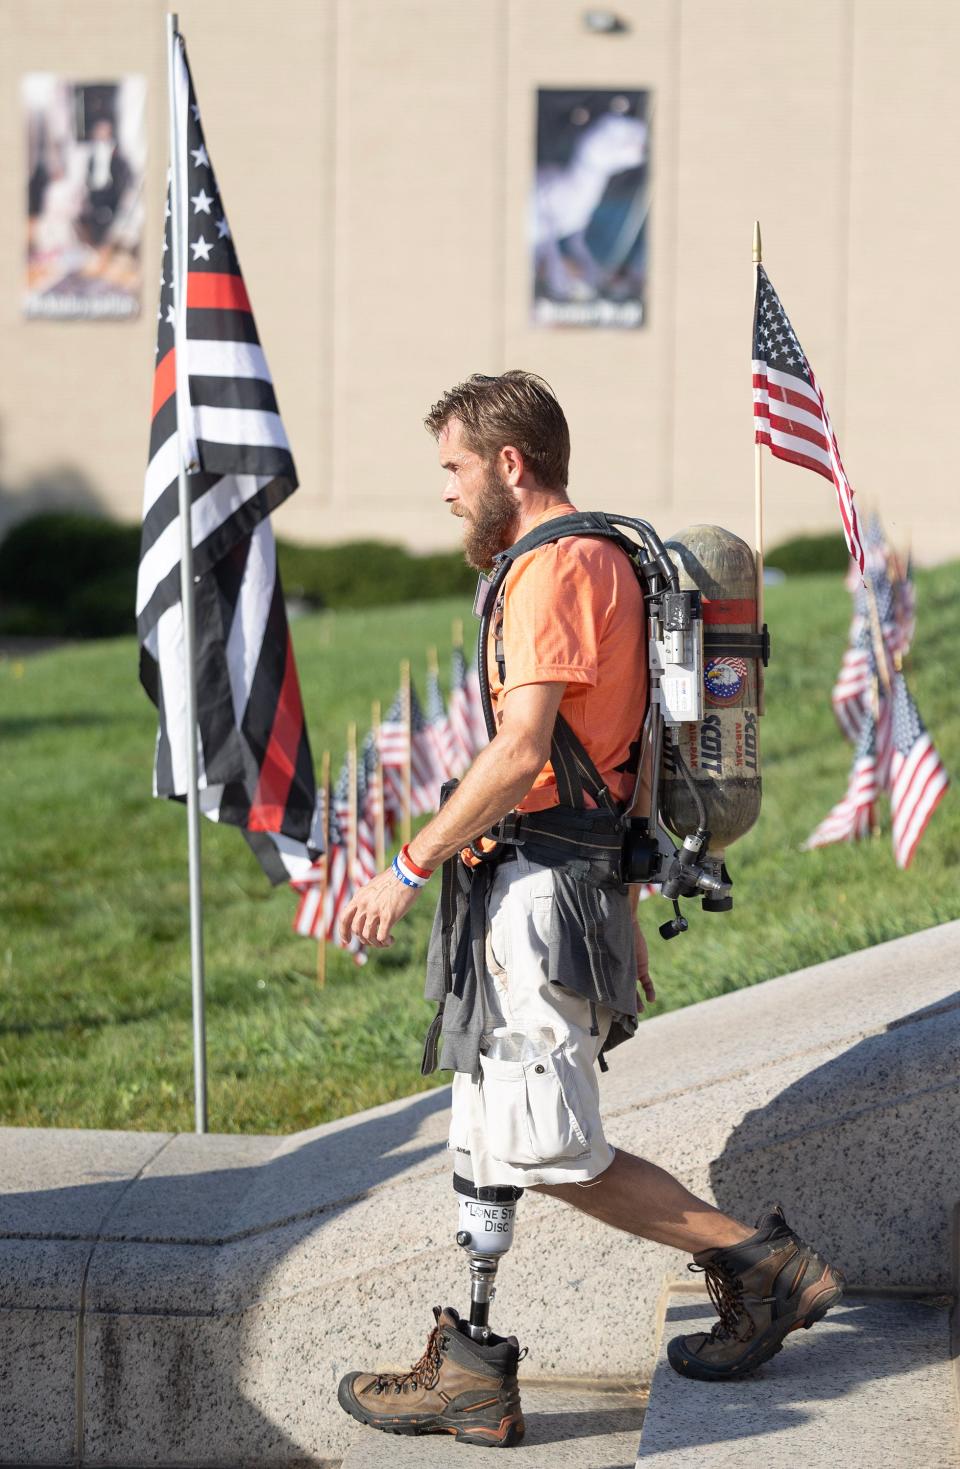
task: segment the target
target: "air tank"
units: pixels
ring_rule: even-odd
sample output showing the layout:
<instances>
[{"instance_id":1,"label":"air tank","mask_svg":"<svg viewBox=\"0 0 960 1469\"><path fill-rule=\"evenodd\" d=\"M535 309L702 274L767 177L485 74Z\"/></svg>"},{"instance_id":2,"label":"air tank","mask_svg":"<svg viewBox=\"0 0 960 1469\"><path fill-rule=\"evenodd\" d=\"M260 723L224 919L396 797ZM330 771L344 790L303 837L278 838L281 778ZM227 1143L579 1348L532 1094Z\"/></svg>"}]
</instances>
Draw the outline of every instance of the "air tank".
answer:
<instances>
[{"instance_id":1,"label":"air tank","mask_svg":"<svg viewBox=\"0 0 960 1469\"><path fill-rule=\"evenodd\" d=\"M718 641L728 633L756 633L756 563L753 551L743 540L717 525L696 525L677 533L665 545L679 573L681 590L698 589L702 595L704 642L704 719L699 723L685 723L665 732L661 776L660 806L663 823L680 839L698 828L698 810L674 757L674 736L705 807L710 838L707 856L722 865L726 848L755 825L761 805L761 778L758 724L761 665L759 659L742 656L742 650L725 648Z\"/></svg>"}]
</instances>

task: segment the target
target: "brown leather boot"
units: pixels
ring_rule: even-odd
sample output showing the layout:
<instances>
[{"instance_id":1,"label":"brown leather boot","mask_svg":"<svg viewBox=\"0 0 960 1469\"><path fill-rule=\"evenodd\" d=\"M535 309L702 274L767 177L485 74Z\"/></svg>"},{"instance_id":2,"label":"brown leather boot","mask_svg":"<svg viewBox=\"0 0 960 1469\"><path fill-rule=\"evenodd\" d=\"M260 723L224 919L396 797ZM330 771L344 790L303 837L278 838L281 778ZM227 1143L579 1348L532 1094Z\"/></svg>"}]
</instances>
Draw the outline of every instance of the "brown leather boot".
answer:
<instances>
[{"instance_id":1,"label":"brown leather boot","mask_svg":"<svg viewBox=\"0 0 960 1469\"><path fill-rule=\"evenodd\" d=\"M796 1328L813 1326L840 1299L845 1279L787 1226L781 1205L772 1205L757 1221L757 1233L734 1247L699 1252L688 1269L705 1273L708 1292L721 1317L709 1332L674 1338L668 1345L668 1361L679 1374L702 1380L715 1381L744 1377L781 1350L784 1337Z\"/></svg>"},{"instance_id":2,"label":"brown leather boot","mask_svg":"<svg viewBox=\"0 0 960 1469\"><path fill-rule=\"evenodd\" d=\"M491 1334L485 1343L472 1340L454 1308L434 1308L435 1324L421 1359L406 1373L348 1373L339 1384L338 1399L344 1409L363 1424L397 1434L449 1433L464 1443L493 1447L515 1446L522 1440L525 1430L517 1379L517 1365L522 1355L516 1337L504 1338Z\"/></svg>"}]
</instances>

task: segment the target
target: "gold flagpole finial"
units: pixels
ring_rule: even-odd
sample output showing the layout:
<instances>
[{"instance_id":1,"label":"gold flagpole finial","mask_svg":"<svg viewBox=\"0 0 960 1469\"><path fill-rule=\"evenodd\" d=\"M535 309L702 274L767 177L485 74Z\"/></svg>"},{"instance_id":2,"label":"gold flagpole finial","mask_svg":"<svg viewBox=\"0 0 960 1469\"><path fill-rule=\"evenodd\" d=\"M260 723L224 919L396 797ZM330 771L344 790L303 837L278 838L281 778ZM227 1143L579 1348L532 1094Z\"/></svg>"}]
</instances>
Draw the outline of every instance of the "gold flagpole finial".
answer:
<instances>
[{"instance_id":1,"label":"gold flagpole finial","mask_svg":"<svg viewBox=\"0 0 960 1469\"><path fill-rule=\"evenodd\" d=\"M754 223L752 253L752 257L754 265L762 263L762 253L761 234L759 221L755 220Z\"/></svg>"}]
</instances>

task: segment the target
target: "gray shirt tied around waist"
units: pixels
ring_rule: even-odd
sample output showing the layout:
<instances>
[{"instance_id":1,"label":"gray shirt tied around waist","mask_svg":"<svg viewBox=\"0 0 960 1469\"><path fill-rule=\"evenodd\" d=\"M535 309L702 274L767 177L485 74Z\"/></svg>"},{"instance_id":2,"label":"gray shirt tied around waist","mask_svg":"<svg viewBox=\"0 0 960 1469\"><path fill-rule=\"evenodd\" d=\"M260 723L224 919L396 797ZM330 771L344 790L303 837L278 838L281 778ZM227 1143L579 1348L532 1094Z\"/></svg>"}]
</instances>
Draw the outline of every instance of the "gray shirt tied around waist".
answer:
<instances>
[{"instance_id":1,"label":"gray shirt tied around waist","mask_svg":"<svg viewBox=\"0 0 960 1469\"><path fill-rule=\"evenodd\" d=\"M631 1037L637 1030L637 981L630 894L609 861L585 858L563 860L528 843L512 860L519 875L530 861L554 868L553 900L548 942L547 979L614 1013L604 1051ZM477 1079L484 1017L481 983L485 971L489 900L495 864L484 863L472 869L456 858L450 877L454 886L438 904L428 949L425 996L440 1006L427 1038L422 1069L425 1075L437 1069L465 1072Z\"/></svg>"}]
</instances>

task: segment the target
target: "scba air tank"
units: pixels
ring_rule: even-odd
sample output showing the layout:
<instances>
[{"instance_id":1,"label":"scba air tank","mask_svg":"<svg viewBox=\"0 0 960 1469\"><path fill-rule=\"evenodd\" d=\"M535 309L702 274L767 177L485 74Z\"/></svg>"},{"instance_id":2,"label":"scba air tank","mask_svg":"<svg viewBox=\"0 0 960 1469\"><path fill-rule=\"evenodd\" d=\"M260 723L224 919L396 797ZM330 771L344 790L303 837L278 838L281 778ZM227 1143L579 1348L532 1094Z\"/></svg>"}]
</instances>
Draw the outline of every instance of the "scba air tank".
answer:
<instances>
[{"instance_id":1,"label":"scba air tank","mask_svg":"<svg viewBox=\"0 0 960 1469\"><path fill-rule=\"evenodd\" d=\"M698 723L684 723L665 733L661 774L660 810L664 823L676 836L683 838L698 828L698 808L675 759L674 749L679 749L705 807L710 839L706 854L711 861L722 865L726 848L755 825L761 806L761 778L758 724L761 663L755 648L742 648L743 634L757 634L755 554L743 540L718 526L700 525L683 530L666 542L666 548L678 569L681 589L701 592L704 638L704 718Z\"/></svg>"}]
</instances>

